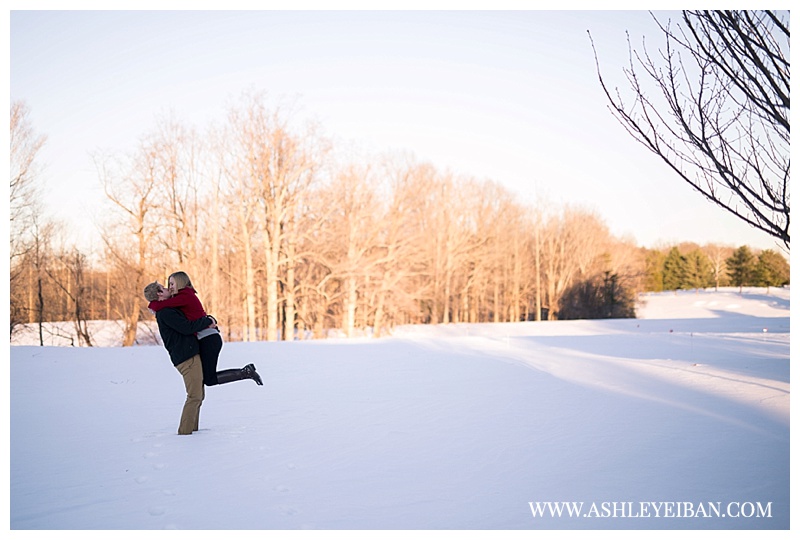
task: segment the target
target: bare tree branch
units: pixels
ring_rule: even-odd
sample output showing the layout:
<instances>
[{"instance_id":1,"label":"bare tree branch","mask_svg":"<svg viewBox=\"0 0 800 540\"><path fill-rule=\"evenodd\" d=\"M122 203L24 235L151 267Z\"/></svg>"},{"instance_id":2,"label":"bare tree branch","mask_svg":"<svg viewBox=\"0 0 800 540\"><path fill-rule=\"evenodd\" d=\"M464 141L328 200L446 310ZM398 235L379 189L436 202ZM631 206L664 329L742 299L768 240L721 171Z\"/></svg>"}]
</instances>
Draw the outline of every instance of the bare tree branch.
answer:
<instances>
[{"instance_id":1,"label":"bare tree branch","mask_svg":"<svg viewBox=\"0 0 800 540\"><path fill-rule=\"evenodd\" d=\"M592 42L599 82L608 100L610 110L631 136L658 156L681 178L708 199L752 226L780 240L789 248L790 203L789 198L790 160L789 141L790 125L788 13L728 11L683 11L682 24L656 22L666 40L658 58L651 57L643 41L641 50L634 51L628 37L629 65L623 69L633 96L628 104L617 89L612 93L601 72L596 47Z\"/></svg>"}]
</instances>

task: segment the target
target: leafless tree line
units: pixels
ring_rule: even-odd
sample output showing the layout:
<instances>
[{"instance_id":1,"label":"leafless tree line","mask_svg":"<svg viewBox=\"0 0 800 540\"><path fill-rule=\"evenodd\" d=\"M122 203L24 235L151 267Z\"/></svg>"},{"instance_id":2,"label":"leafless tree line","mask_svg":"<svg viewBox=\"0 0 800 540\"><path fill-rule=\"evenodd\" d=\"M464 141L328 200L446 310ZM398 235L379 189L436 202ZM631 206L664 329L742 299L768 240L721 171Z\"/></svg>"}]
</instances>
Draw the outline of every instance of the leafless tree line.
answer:
<instances>
[{"instance_id":1,"label":"leafless tree line","mask_svg":"<svg viewBox=\"0 0 800 540\"><path fill-rule=\"evenodd\" d=\"M638 290L644 270L644 253L631 242L614 238L598 214L579 207L522 206L501 185L447 172L406 156L343 158L313 125L293 125L291 112L280 106L269 106L264 95L247 94L231 107L225 121L200 133L171 118L162 119L129 154L95 155L98 174L108 200L107 220L102 224L103 254L91 264L81 254L67 249L51 250L50 259L28 257L27 297L19 300L29 314L51 310L59 301L64 318L79 321L97 317L123 321L125 346L134 343L139 320L151 320L141 295L145 284L181 269L189 274L207 311L218 318L228 340L270 340L321 337L333 330L348 335L381 335L396 325L412 323L499 322L555 318L561 296L573 282L610 272ZM45 286L41 302L35 297L37 275Z\"/></svg>"},{"instance_id":2,"label":"leafless tree line","mask_svg":"<svg viewBox=\"0 0 800 540\"><path fill-rule=\"evenodd\" d=\"M140 287L179 268L190 273L209 312L216 314L230 339L271 340L324 335L333 328L352 336L370 329L377 335L397 324L535 320L545 307L553 317L561 295L573 280L604 270L632 277L639 274L635 246L614 240L597 214L570 207L552 212L521 207L499 184L457 176L407 158L341 158L313 126L293 126L290 114L279 106L268 107L262 95L246 95L232 107L224 125L212 127L204 138L171 120L163 122L124 163L100 162L100 178L117 213L104 232L108 267L124 278L111 280L126 290L119 295L131 340L142 311Z\"/></svg>"}]
</instances>

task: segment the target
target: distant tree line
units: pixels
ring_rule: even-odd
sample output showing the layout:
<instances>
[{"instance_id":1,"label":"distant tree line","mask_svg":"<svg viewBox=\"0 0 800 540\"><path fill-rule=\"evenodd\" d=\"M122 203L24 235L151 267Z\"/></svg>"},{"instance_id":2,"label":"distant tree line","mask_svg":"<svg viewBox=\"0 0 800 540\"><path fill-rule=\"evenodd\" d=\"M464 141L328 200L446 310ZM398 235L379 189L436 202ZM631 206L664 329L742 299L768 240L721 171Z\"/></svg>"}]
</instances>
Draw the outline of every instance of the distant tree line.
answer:
<instances>
[{"instance_id":1,"label":"distant tree line","mask_svg":"<svg viewBox=\"0 0 800 540\"><path fill-rule=\"evenodd\" d=\"M775 250L764 250L756 255L747 245L737 248L723 247L712 245L701 248L693 244L685 244L680 246L673 246L666 250L652 250L647 253L646 287L647 291L684 290L726 286L780 287L790 284L790 267L785 257Z\"/></svg>"},{"instance_id":2,"label":"distant tree line","mask_svg":"<svg viewBox=\"0 0 800 540\"><path fill-rule=\"evenodd\" d=\"M311 125L296 126L282 106L268 106L263 94L246 94L230 108L226 121L201 133L171 118L163 119L135 147L124 153L95 156L99 180L107 197L100 252L85 254L64 239L64 229L46 218L37 204L35 167L21 165L34 160L40 144L17 145L28 150L14 156L14 140L39 142L20 103L12 106L12 186L23 177L27 196L12 199L12 239L10 305L12 334L21 324L51 321L73 321L80 344L93 344L87 321L98 319L118 321L125 345L134 345L139 322L152 320L141 294L145 284L182 269L189 274L207 311L217 317L228 341L321 338L333 331L347 335L382 335L396 325L634 316L637 292L663 289L673 279L664 259L656 272L657 252L637 247L633 241L614 237L597 213L573 206L522 206L498 183L446 172L406 156L345 156ZM18 125L15 133L14 107L19 107ZM691 280L685 268L680 279Z\"/></svg>"}]
</instances>

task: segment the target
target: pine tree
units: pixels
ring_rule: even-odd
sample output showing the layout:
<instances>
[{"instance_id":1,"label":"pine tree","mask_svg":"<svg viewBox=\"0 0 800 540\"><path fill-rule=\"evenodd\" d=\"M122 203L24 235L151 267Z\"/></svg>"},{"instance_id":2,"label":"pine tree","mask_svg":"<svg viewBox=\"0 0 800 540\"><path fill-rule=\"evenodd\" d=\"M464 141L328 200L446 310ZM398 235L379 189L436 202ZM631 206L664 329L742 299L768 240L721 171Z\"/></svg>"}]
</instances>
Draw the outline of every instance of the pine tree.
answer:
<instances>
[{"instance_id":1,"label":"pine tree","mask_svg":"<svg viewBox=\"0 0 800 540\"><path fill-rule=\"evenodd\" d=\"M663 279L663 284L664 290L676 290L685 288L686 284L687 268L687 260L680 252L677 247L673 247L669 252L664 262Z\"/></svg>"},{"instance_id":2,"label":"pine tree","mask_svg":"<svg viewBox=\"0 0 800 540\"><path fill-rule=\"evenodd\" d=\"M765 286L768 288L772 286L783 286L789 283L790 277L790 270L789 265L785 258L773 250L765 250L759 256L754 271L754 284L758 286Z\"/></svg>"},{"instance_id":3,"label":"pine tree","mask_svg":"<svg viewBox=\"0 0 800 540\"><path fill-rule=\"evenodd\" d=\"M648 291L659 292L664 290L664 270L665 256L661 251L655 250L647 250L645 257L645 289Z\"/></svg>"},{"instance_id":4,"label":"pine tree","mask_svg":"<svg viewBox=\"0 0 800 540\"><path fill-rule=\"evenodd\" d=\"M731 277L732 284L739 287L741 292L743 286L752 285L755 268L755 260L753 254L747 246L741 246L726 261L729 276Z\"/></svg>"},{"instance_id":5,"label":"pine tree","mask_svg":"<svg viewBox=\"0 0 800 540\"><path fill-rule=\"evenodd\" d=\"M711 264L708 256L699 249L696 249L685 256L686 264L686 285L692 288L698 289L705 288L713 284L713 276L711 268Z\"/></svg>"},{"instance_id":6,"label":"pine tree","mask_svg":"<svg viewBox=\"0 0 800 540\"><path fill-rule=\"evenodd\" d=\"M635 318L635 296L632 290L622 283L618 275L606 271L603 276L598 276L575 283L568 289L562 297L559 306L558 319L563 320L588 319Z\"/></svg>"}]
</instances>

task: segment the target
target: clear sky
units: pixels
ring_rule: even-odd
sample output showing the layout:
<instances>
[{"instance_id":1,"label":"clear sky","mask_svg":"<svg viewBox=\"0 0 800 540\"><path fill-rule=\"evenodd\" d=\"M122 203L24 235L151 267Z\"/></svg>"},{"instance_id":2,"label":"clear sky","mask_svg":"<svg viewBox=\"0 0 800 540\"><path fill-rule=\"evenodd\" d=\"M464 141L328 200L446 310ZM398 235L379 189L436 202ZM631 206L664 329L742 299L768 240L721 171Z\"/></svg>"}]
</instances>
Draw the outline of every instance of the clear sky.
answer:
<instances>
[{"instance_id":1,"label":"clear sky","mask_svg":"<svg viewBox=\"0 0 800 540\"><path fill-rule=\"evenodd\" d=\"M592 32L604 74L617 80L627 59L626 30L636 42L645 34L650 44L659 43L655 25L646 11L296 11L12 11L27 7L25 2L12 2L10 17L10 98L27 102L35 129L49 139L40 157L45 165L48 211L86 239L96 235L91 216L98 214L103 197L91 154L99 150L131 152L140 137L155 127L156 119L168 113L200 130L225 118L226 107L248 90L265 90L272 98L296 97L301 116L315 118L328 135L376 153L402 151L447 170L493 180L507 186L523 203L577 204L598 211L615 235L631 237L640 245L650 247L687 241L776 249L777 242L706 201L626 133L609 112L596 75L594 58L587 30Z\"/></svg>"}]
</instances>

